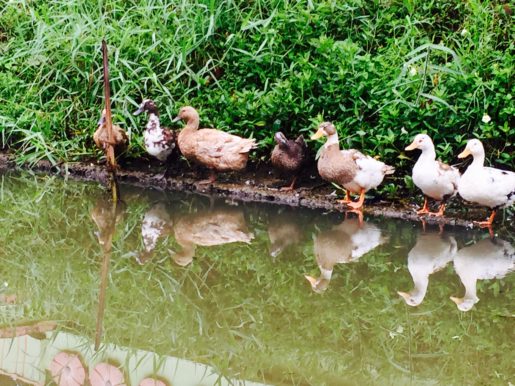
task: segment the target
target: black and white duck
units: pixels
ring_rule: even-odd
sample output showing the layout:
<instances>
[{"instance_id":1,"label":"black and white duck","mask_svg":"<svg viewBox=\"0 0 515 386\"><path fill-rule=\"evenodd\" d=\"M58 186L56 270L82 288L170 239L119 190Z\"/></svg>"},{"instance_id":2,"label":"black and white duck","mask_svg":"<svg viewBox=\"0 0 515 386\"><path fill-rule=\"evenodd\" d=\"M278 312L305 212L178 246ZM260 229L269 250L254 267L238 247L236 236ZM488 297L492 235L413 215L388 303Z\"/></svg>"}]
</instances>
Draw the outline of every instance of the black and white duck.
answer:
<instances>
[{"instance_id":1,"label":"black and white duck","mask_svg":"<svg viewBox=\"0 0 515 386\"><path fill-rule=\"evenodd\" d=\"M175 133L169 129L161 126L160 122L158 109L154 101L148 99L144 99L137 110L132 114L138 115L144 112L148 113L149 117L144 134L144 140L145 148L148 154L167 164L165 175L169 172L170 164L170 157L175 147Z\"/></svg>"}]
</instances>

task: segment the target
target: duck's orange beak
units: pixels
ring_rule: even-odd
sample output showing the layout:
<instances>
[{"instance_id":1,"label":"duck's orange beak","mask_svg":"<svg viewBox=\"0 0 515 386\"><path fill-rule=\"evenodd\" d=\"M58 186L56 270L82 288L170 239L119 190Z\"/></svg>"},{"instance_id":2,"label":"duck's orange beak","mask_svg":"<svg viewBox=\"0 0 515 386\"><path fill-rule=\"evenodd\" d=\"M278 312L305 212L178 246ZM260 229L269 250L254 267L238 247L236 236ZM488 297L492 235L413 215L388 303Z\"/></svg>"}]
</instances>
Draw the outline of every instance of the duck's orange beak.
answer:
<instances>
[{"instance_id":1,"label":"duck's orange beak","mask_svg":"<svg viewBox=\"0 0 515 386\"><path fill-rule=\"evenodd\" d=\"M471 154L471 153L467 146L465 149L465 150L458 155L458 158L465 158Z\"/></svg>"},{"instance_id":2,"label":"duck's orange beak","mask_svg":"<svg viewBox=\"0 0 515 386\"><path fill-rule=\"evenodd\" d=\"M307 275L305 275L305 277L309 282L312 285L310 286L315 286L316 284L317 279L311 276Z\"/></svg>"},{"instance_id":3,"label":"duck's orange beak","mask_svg":"<svg viewBox=\"0 0 515 386\"><path fill-rule=\"evenodd\" d=\"M418 147L415 141L413 141L410 145L405 148L406 151L411 151L417 148Z\"/></svg>"},{"instance_id":4,"label":"duck's orange beak","mask_svg":"<svg viewBox=\"0 0 515 386\"><path fill-rule=\"evenodd\" d=\"M311 136L311 140L316 140L320 138L325 134L322 128L320 128L315 134Z\"/></svg>"},{"instance_id":5,"label":"duck's orange beak","mask_svg":"<svg viewBox=\"0 0 515 386\"><path fill-rule=\"evenodd\" d=\"M460 298L451 296L450 299L457 305L459 305L464 302L463 298Z\"/></svg>"},{"instance_id":6,"label":"duck's orange beak","mask_svg":"<svg viewBox=\"0 0 515 386\"><path fill-rule=\"evenodd\" d=\"M405 292L399 291L397 291L398 294L406 300L408 300L410 298L410 294Z\"/></svg>"}]
</instances>

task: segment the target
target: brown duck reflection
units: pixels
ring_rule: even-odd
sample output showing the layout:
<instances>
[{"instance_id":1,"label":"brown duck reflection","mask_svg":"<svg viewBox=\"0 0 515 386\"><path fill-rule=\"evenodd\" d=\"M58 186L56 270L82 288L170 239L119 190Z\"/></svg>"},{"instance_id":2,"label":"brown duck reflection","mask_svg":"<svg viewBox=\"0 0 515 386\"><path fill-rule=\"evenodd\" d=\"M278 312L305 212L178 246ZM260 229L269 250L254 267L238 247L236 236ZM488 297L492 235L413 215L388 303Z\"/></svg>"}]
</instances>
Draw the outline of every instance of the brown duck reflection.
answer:
<instances>
[{"instance_id":1,"label":"brown duck reflection","mask_svg":"<svg viewBox=\"0 0 515 386\"><path fill-rule=\"evenodd\" d=\"M477 280L501 279L511 272L515 271L515 250L512 244L506 241L497 238L493 239L487 238L459 250L454 257L454 268L465 288L465 293L463 297L451 297L451 300L455 302L459 310L466 312L472 309L479 300L477 293Z\"/></svg>"},{"instance_id":2,"label":"brown duck reflection","mask_svg":"<svg viewBox=\"0 0 515 386\"><path fill-rule=\"evenodd\" d=\"M95 205L89 214L99 230L95 232L99 243L104 248L111 248L112 239L117 224L120 223L124 216L126 207L122 201L116 204L114 211L112 202L104 197L102 197L97 199Z\"/></svg>"},{"instance_id":3,"label":"brown duck reflection","mask_svg":"<svg viewBox=\"0 0 515 386\"><path fill-rule=\"evenodd\" d=\"M218 206L210 210L184 214L178 217L174 229L175 238L181 249L172 253L173 260L180 266L186 266L190 264L194 257L197 246L213 246L237 242L250 243L254 237L253 233L249 231L244 214L243 209L226 205Z\"/></svg>"},{"instance_id":4,"label":"brown duck reflection","mask_svg":"<svg viewBox=\"0 0 515 386\"><path fill-rule=\"evenodd\" d=\"M275 258L290 246L298 245L305 239L305 224L296 213L286 210L282 212L274 214L269 218L267 230L270 242L269 252L271 257Z\"/></svg>"},{"instance_id":5,"label":"brown duck reflection","mask_svg":"<svg viewBox=\"0 0 515 386\"><path fill-rule=\"evenodd\" d=\"M141 231L144 248L144 250L138 254L136 258L139 264L145 264L152 256L153 252L156 247L159 238L173 234L173 221L166 204L162 202L156 202L148 209L144 216L142 223Z\"/></svg>"},{"instance_id":6,"label":"brown duck reflection","mask_svg":"<svg viewBox=\"0 0 515 386\"><path fill-rule=\"evenodd\" d=\"M431 233L420 233L415 245L408 254L408 268L414 284L414 288L408 292L397 291L398 293L405 301L409 306L417 306L422 303L427 291L430 275L444 268L453 258L457 251L457 244L454 237L435 232Z\"/></svg>"},{"instance_id":7,"label":"brown duck reflection","mask_svg":"<svg viewBox=\"0 0 515 386\"><path fill-rule=\"evenodd\" d=\"M360 219L348 219L338 225L334 226L329 230L321 232L314 237L314 251L317 263L320 270L320 275L317 279L311 276L305 275L306 279L310 282L313 290L318 293L324 292L327 288L331 279L333 270L335 265L349 263L357 261L362 256L388 240L388 238L382 235L381 231L375 224L365 222L360 226Z\"/></svg>"}]
</instances>

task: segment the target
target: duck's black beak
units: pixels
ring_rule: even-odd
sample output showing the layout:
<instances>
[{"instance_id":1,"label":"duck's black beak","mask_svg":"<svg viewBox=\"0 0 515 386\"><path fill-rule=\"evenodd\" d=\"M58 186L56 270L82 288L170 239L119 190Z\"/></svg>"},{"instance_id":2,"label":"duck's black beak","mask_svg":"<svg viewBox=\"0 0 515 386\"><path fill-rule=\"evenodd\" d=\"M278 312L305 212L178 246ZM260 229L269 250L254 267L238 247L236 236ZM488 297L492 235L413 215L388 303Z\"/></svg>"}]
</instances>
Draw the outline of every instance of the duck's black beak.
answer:
<instances>
[{"instance_id":1,"label":"duck's black beak","mask_svg":"<svg viewBox=\"0 0 515 386\"><path fill-rule=\"evenodd\" d=\"M137 115L141 114L144 110L144 108L140 106L133 114L133 115Z\"/></svg>"},{"instance_id":2,"label":"duck's black beak","mask_svg":"<svg viewBox=\"0 0 515 386\"><path fill-rule=\"evenodd\" d=\"M282 132L277 132L276 134L275 132L274 138L277 144L287 145L287 139L285 136Z\"/></svg>"}]
</instances>

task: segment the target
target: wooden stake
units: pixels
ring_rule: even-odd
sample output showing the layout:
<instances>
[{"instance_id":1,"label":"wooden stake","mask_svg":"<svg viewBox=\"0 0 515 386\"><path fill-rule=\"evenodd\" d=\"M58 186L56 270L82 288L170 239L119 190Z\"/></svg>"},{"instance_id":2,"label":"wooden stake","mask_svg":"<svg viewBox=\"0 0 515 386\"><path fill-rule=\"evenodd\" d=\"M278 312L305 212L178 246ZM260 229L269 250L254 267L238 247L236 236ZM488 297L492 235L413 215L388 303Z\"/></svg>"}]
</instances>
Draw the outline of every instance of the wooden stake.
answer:
<instances>
[{"instance_id":1,"label":"wooden stake","mask_svg":"<svg viewBox=\"0 0 515 386\"><path fill-rule=\"evenodd\" d=\"M108 66L108 58L107 45L105 40L102 40L103 70L104 96L105 100L106 120L105 124L108 135L108 142L106 149L106 156L108 167L111 173L111 187L113 199L114 202L118 201L119 197L118 192L118 186L116 178L116 172L117 166L114 149L114 136L112 128L112 120L110 100L110 90Z\"/></svg>"}]
</instances>

